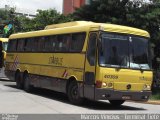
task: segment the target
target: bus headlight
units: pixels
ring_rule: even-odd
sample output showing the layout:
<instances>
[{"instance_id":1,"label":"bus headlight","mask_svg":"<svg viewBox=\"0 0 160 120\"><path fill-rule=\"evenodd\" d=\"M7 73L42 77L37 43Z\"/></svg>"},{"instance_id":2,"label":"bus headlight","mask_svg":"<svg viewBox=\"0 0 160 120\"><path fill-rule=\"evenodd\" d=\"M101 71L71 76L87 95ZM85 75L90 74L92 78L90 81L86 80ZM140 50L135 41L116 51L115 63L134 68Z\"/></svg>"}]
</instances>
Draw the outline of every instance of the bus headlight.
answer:
<instances>
[{"instance_id":1,"label":"bus headlight","mask_svg":"<svg viewBox=\"0 0 160 120\"><path fill-rule=\"evenodd\" d=\"M113 83L109 82L111 83L107 83L103 82L102 85L103 88L113 88Z\"/></svg>"},{"instance_id":2,"label":"bus headlight","mask_svg":"<svg viewBox=\"0 0 160 120\"><path fill-rule=\"evenodd\" d=\"M113 87L113 83L108 83L108 87L111 88Z\"/></svg>"},{"instance_id":3,"label":"bus headlight","mask_svg":"<svg viewBox=\"0 0 160 120\"><path fill-rule=\"evenodd\" d=\"M104 83L103 81L102 85L103 87L107 87L107 83Z\"/></svg>"},{"instance_id":4,"label":"bus headlight","mask_svg":"<svg viewBox=\"0 0 160 120\"><path fill-rule=\"evenodd\" d=\"M143 90L150 90L151 89L150 85L146 85L146 83L143 88Z\"/></svg>"}]
</instances>

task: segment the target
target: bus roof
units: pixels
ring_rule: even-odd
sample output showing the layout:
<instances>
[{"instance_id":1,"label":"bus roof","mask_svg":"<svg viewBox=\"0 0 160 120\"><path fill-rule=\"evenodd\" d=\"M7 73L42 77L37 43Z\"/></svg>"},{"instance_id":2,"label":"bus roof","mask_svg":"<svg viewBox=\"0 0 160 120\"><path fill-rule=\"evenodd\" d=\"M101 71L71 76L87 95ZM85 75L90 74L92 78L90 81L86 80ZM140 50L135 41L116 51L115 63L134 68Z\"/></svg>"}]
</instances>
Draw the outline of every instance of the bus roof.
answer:
<instances>
[{"instance_id":1,"label":"bus roof","mask_svg":"<svg viewBox=\"0 0 160 120\"><path fill-rule=\"evenodd\" d=\"M34 31L29 32L21 33L14 34L10 36L10 39L23 38L36 37L41 36L45 36L55 34L61 34L77 32L83 32L94 29L99 30L110 32L121 33L128 34L137 35L145 37L150 37L149 33L146 31L139 29L131 27L124 26L120 25L110 24L101 23L97 23L85 21L77 21L73 22L70 22L58 24L55 24L46 26L44 30Z\"/></svg>"},{"instance_id":2,"label":"bus roof","mask_svg":"<svg viewBox=\"0 0 160 120\"><path fill-rule=\"evenodd\" d=\"M8 38L0 38L0 41L4 42L8 42Z\"/></svg>"}]
</instances>

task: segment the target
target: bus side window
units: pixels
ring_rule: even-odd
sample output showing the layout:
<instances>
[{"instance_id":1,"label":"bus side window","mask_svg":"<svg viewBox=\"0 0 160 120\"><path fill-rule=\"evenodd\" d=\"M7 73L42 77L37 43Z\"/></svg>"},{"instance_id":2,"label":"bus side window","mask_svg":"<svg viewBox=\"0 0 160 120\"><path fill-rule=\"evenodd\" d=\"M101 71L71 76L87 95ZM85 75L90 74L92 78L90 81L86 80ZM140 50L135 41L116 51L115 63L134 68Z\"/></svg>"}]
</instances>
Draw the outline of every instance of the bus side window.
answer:
<instances>
[{"instance_id":1,"label":"bus side window","mask_svg":"<svg viewBox=\"0 0 160 120\"><path fill-rule=\"evenodd\" d=\"M45 37L38 37L37 40L37 50L36 51L40 52L44 51L44 47Z\"/></svg>"},{"instance_id":2,"label":"bus side window","mask_svg":"<svg viewBox=\"0 0 160 120\"><path fill-rule=\"evenodd\" d=\"M16 39L14 40L10 40L9 43L8 50L6 51L11 52L15 52L16 50L17 44L17 40Z\"/></svg>"},{"instance_id":3,"label":"bus side window","mask_svg":"<svg viewBox=\"0 0 160 120\"><path fill-rule=\"evenodd\" d=\"M59 52L62 51L62 45L63 39L63 35L59 35L58 34L57 39L58 40L56 46L55 51Z\"/></svg>"},{"instance_id":4,"label":"bus side window","mask_svg":"<svg viewBox=\"0 0 160 120\"><path fill-rule=\"evenodd\" d=\"M58 37L58 41L56 47L56 51L64 52L68 52L70 47L71 41L71 34L66 34L64 35L59 35Z\"/></svg>"},{"instance_id":5,"label":"bus side window","mask_svg":"<svg viewBox=\"0 0 160 120\"><path fill-rule=\"evenodd\" d=\"M33 45L31 38L26 38L28 39L24 39L26 40L25 47L25 51L30 52L32 51L32 43Z\"/></svg>"},{"instance_id":6,"label":"bus side window","mask_svg":"<svg viewBox=\"0 0 160 120\"><path fill-rule=\"evenodd\" d=\"M25 40L23 39L17 40L18 44L17 42L18 45L17 46L17 51L20 52L24 51Z\"/></svg>"},{"instance_id":7,"label":"bus side window","mask_svg":"<svg viewBox=\"0 0 160 120\"><path fill-rule=\"evenodd\" d=\"M69 48L70 50L71 40L71 34L66 34L68 35L64 35L63 38L62 47L62 51L67 52L68 52Z\"/></svg>"},{"instance_id":8,"label":"bus side window","mask_svg":"<svg viewBox=\"0 0 160 120\"><path fill-rule=\"evenodd\" d=\"M74 33L73 35L72 33L72 38L70 50L72 52L81 52L83 47L86 36L86 33Z\"/></svg>"},{"instance_id":9,"label":"bus side window","mask_svg":"<svg viewBox=\"0 0 160 120\"><path fill-rule=\"evenodd\" d=\"M88 47L87 54L87 58L90 65L93 66L95 65L96 57L95 59L96 55L96 46L97 34L95 33L91 33L90 35Z\"/></svg>"},{"instance_id":10,"label":"bus side window","mask_svg":"<svg viewBox=\"0 0 160 120\"><path fill-rule=\"evenodd\" d=\"M31 51L35 52L38 51L39 47L38 49L38 44L39 38L37 37L33 38L30 39L30 40L32 44L31 45Z\"/></svg>"},{"instance_id":11,"label":"bus side window","mask_svg":"<svg viewBox=\"0 0 160 120\"><path fill-rule=\"evenodd\" d=\"M49 37L45 37L45 42L44 51L49 52L54 52L55 50L56 45L57 41L57 36L47 36Z\"/></svg>"}]
</instances>

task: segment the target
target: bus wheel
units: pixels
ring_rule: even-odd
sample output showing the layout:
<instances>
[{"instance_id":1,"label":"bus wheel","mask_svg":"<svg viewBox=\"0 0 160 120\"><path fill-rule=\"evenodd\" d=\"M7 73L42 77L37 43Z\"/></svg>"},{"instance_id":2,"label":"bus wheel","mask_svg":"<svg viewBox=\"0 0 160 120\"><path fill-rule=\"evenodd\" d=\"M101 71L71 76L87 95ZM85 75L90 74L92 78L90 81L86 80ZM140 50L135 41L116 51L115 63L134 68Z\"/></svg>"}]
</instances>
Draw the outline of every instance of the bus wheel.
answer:
<instances>
[{"instance_id":1,"label":"bus wheel","mask_svg":"<svg viewBox=\"0 0 160 120\"><path fill-rule=\"evenodd\" d=\"M126 100L109 100L109 101L113 106L117 107L122 105L125 101Z\"/></svg>"},{"instance_id":2,"label":"bus wheel","mask_svg":"<svg viewBox=\"0 0 160 120\"><path fill-rule=\"evenodd\" d=\"M24 77L24 90L27 92L31 92L32 88L32 86L30 84L30 80L28 74L25 74Z\"/></svg>"},{"instance_id":3,"label":"bus wheel","mask_svg":"<svg viewBox=\"0 0 160 120\"><path fill-rule=\"evenodd\" d=\"M18 89L22 89L23 88L23 84L20 73L18 72L15 77L16 85Z\"/></svg>"},{"instance_id":4,"label":"bus wheel","mask_svg":"<svg viewBox=\"0 0 160 120\"><path fill-rule=\"evenodd\" d=\"M76 81L73 81L69 84L68 89L68 94L67 92L69 100L71 103L72 103L77 105L82 104L83 100L80 96L79 93L78 86Z\"/></svg>"}]
</instances>

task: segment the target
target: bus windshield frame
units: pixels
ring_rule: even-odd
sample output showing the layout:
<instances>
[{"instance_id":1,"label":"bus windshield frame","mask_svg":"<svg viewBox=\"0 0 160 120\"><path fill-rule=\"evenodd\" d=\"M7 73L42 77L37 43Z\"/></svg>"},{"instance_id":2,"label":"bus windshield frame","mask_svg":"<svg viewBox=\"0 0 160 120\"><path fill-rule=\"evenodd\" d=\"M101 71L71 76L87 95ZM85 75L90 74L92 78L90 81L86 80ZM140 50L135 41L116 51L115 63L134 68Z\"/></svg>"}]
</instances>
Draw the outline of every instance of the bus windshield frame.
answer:
<instances>
[{"instance_id":1,"label":"bus windshield frame","mask_svg":"<svg viewBox=\"0 0 160 120\"><path fill-rule=\"evenodd\" d=\"M149 38L141 36L132 35L128 34L123 34L115 33L103 32L100 34L100 38L98 44L98 63L100 67L119 68L129 69L144 70L152 70L151 61L151 55L149 42Z\"/></svg>"}]
</instances>

